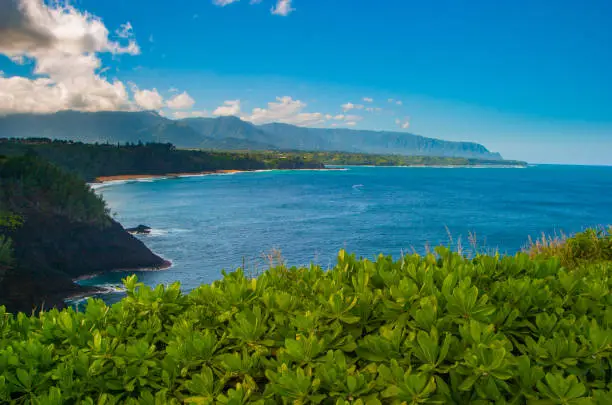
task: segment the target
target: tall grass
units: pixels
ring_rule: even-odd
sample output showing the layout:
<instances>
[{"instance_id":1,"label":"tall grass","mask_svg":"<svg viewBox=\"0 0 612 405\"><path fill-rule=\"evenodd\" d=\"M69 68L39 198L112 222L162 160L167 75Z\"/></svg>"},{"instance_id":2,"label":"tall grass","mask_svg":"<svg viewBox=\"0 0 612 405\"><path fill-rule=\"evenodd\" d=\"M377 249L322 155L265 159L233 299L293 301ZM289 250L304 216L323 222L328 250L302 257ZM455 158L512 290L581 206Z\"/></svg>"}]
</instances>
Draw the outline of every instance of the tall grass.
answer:
<instances>
[{"instance_id":1,"label":"tall grass","mask_svg":"<svg viewBox=\"0 0 612 405\"><path fill-rule=\"evenodd\" d=\"M564 234L556 235L551 237L544 234L538 239L534 240L530 238L527 246L524 250L529 254L531 258L546 258L555 257L559 258L563 266L570 269L575 268L586 262L612 261L612 226L607 229L589 229L570 237Z\"/></svg>"}]
</instances>

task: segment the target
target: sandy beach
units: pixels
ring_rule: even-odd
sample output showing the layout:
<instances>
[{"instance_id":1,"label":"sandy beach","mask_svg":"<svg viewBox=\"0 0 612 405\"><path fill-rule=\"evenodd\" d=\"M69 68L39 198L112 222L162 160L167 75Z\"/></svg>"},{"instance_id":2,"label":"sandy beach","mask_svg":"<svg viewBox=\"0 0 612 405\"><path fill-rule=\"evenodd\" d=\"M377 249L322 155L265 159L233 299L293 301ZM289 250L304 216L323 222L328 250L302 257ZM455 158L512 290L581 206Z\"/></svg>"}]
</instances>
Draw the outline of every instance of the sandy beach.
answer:
<instances>
[{"instance_id":1,"label":"sandy beach","mask_svg":"<svg viewBox=\"0 0 612 405\"><path fill-rule=\"evenodd\" d=\"M155 175L151 174L135 174L125 175L103 176L98 177L95 179L95 183L101 183L113 181L134 180L142 180L160 178L167 178L187 176L194 176L210 174L227 174L232 173L247 172L242 170L218 170L216 171L193 172L177 173L172 173Z\"/></svg>"}]
</instances>

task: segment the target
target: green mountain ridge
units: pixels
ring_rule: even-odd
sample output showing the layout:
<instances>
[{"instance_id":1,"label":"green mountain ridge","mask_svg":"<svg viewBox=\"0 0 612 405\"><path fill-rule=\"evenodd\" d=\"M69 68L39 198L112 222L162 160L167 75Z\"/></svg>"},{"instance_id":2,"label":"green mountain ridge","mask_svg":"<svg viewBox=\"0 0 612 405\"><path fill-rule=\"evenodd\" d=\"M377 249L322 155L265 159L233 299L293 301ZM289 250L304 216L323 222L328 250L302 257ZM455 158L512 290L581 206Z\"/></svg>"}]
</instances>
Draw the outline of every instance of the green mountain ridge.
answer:
<instances>
[{"instance_id":1,"label":"green mountain ridge","mask_svg":"<svg viewBox=\"0 0 612 405\"><path fill-rule=\"evenodd\" d=\"M192 148L234 150L292 150L364 153L474 158L480 159L501 160L501 155L490 151L483 145L472 142L457 142L425 137L408 133L343 129L308 128L279 123L266 124L258 126L235 117L168 119L152 111L130 112L89 112L64 111L51 114L16 114L0 116L0 138L18 138L39 137L95 143L157 142L171 143L180 148Z\"/></svg>"}]
</instances>

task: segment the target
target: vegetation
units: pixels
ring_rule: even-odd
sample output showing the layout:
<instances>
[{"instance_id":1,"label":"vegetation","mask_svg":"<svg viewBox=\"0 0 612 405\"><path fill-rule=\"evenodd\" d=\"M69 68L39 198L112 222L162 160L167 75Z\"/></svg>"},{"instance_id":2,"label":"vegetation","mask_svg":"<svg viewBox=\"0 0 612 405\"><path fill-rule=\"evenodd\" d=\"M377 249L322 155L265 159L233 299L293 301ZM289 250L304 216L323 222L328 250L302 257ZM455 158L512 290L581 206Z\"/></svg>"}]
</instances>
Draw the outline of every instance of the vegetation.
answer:
<instances>
[{"instance_id":1,"label":"vegetation","mask_svg":"<svg viewBox=\"0 0 612 405\"><path fill-rule=\"evenodd\" d=\"M307 162L299 156L282 157L277 154L250 152L219 152L192 150L178 150L171 144L158 144L160 143L115 145L105 144L86 144L77 142L52 140L41 138L25 139L0 139L0 153L9 156L38 156L51 162L59 167L77 174L86 181L94 181L97 177L135 174L142 175L150 174L157 175L176 173L227 170L288 169L303 168L320 168L321 164L313 161Z\"/></svg>"},{"instance_id":2,"label":"vegetation","mask_svg":"<svg viewBox=\"0 0 612 405\"><path fill-rule=\"evenodd\" d=\"M571 238L567 238L564 234L559 237L549 237L544 234L540 240L530 241L527 250L532 257L546 258L557 257L561 260L561 264L567 268L574 268L586 263L597 261L612 261L612 226L608 230L602 229L590 229Z\"/></svg>"},{"instance_id":3,"label":"vegetation","mask_svg":"<svg viewBox=\"0 0 612 405\"><path fill-rule=\"evenodd\" d=\"M494 166L526 166L526 162L503 160L491 160L467 158L429 156L378 155L372 154L333 152L311 152L305 153L296 153L307 161L321 162L327 165L355 165L359 166L363 165L382 166L477 166L481 165Z\"/></svg>"},{"instance_id":4,"label":"vegetation","mask_svg":"<svg viewBox=\"0 0 612 405\"><path fill-rule=\"evenodd\" d=\"M14 214L23 215L30 212L45 213L64 216L72 221L104 225L108 220L109 212L102 197L97 195L77 176L67 172L54 165L34 156L30 155L0 159L0 209ZM10 216L2 222L8 222L9 227L14 227L16 220L14 216ZM7 227L0 222L0 230Z\"/></svg>"},{"instance_id":5,"label":"vegetation","mask_svg":"<svg viewBox=\"0 0 612 405\"><path fill-rule=\"evenodd\" d=\"M340 252L335 267L325 272L321 267L289 268L281 264L250 280L239 270L210 285L204 285L184 296L178 283L152 289L137 282L134 276L126 278L127 298L111 307L91 299L83 312L54 310L30 316L9 314L0 309L0 402L22 404L174 404L428 404L612 404L612 308L610 301L612 266L608 256L583 252L583 239L593 237L588 233L567 241L576 257L585 257L571 269L563 268L559 257L521 253L511 257L478 255L470 259L440 247L427 256L412 255L396 260L381 255L374 263ZM603 245L609 236L600 235Z\"/></svg>"},{"instance_id":6,"label":"vegetation","mask_svg":"<svg viewBox=\"0 0 612 405\"><path fill-rule=\"evenodd\" d=\"M371 154L340 152L328 152L276 151L262 151L258 152L243 152L260 158L265 160L284 159L302 159L306 162L326 165L351 166L499 166L516 166L523 167L527 166L527 162L508 160L490 160L470 158L445 157L433 156L415 156Z\"/></svg>"}]
</instances>

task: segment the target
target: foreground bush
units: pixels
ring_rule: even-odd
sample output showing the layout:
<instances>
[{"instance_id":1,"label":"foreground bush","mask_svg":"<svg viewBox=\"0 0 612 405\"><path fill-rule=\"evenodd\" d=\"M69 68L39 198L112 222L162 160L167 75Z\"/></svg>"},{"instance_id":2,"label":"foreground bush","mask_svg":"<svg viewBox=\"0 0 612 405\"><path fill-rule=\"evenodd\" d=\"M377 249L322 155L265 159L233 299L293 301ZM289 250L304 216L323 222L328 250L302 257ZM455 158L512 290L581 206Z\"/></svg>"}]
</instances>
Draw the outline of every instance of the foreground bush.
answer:
<instances>
[{"instance_id":1,"label":"foreground bush","mask_svg":"<svg viewBox=\"0 0 612 405\"><path fill-rule=\"evenodd\" d=\"M101 300L91 300L83 312L53 310L36 316L10 315L0 310L0 402L24 404L113 404L117 403L270 404L612 404L612 309L610 292L612 269L611 263L596 263L565 271L557 259L531 259L528 254L506 257L479 256L471 260L439 248L435 256L408 256L395 262L389 257L379 257L375 263L340 253L336 267L326 272L319 268L273 268L256 279L247 279L241 271L223 275L224 279L182 295L178 284L150 289L137 282L135 277L126 278L127 298L109 308Z\"/></svg>"},{"instance_id":2,"label":"foreground bush","mask_svg":"<svg viewBox=\"0 0 612 405\"><path fill-rule=\"evenodd\" d=\"M564 236L558 237L551 237L544 235L540 239L533 241L531 239L527 251L532 258L543 258L558 257L565 268L574 268L584 264L601 261L612 261L612 226L608 229L589 229L570 238Z\"/></svg>"}]
</instances>

